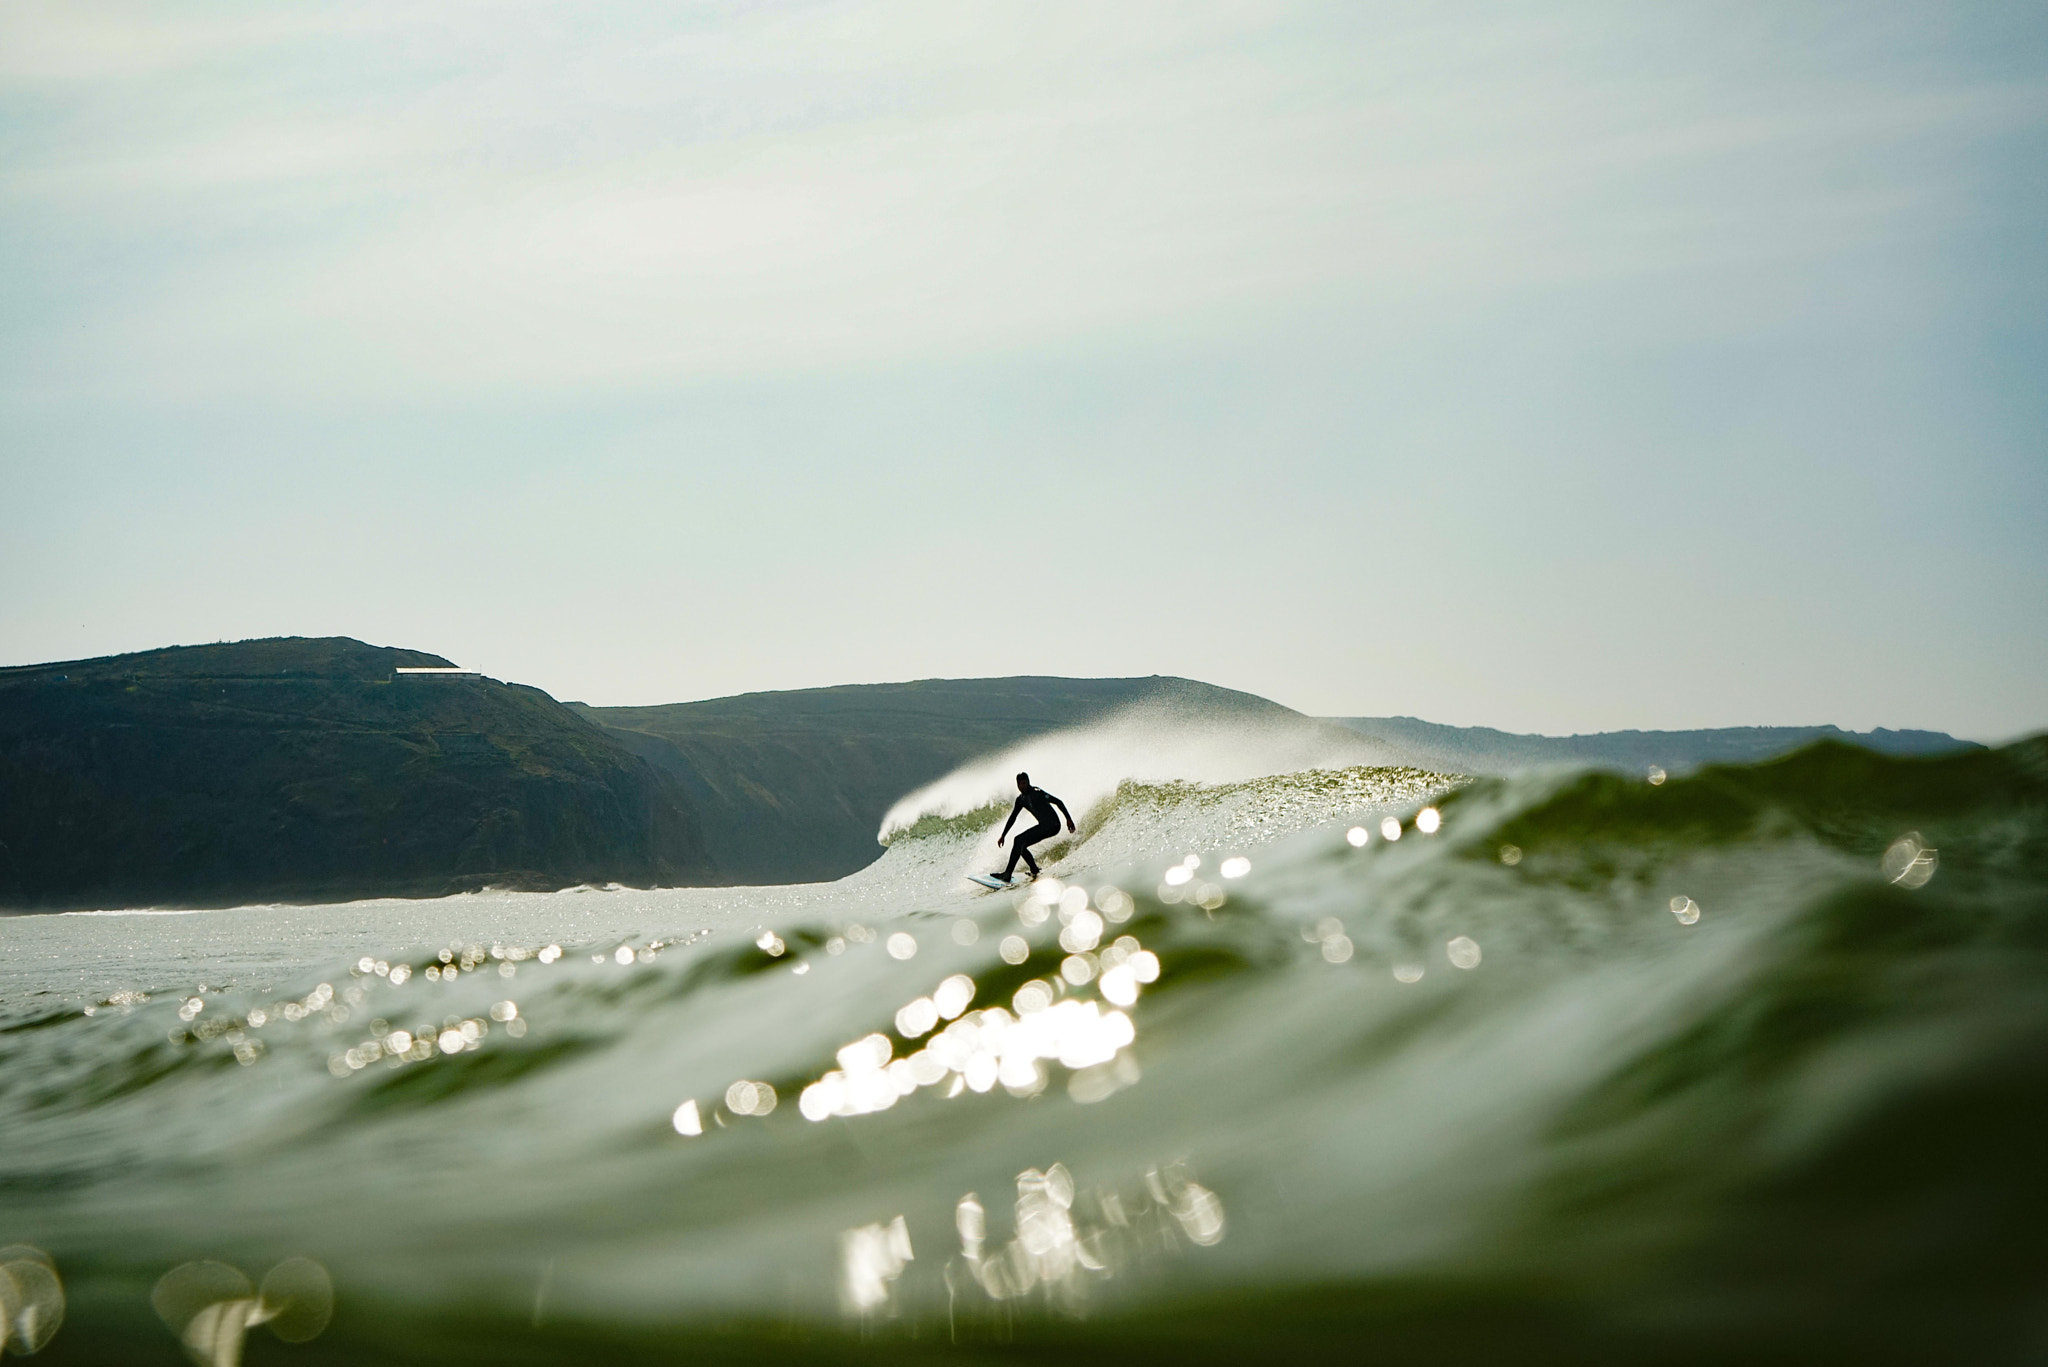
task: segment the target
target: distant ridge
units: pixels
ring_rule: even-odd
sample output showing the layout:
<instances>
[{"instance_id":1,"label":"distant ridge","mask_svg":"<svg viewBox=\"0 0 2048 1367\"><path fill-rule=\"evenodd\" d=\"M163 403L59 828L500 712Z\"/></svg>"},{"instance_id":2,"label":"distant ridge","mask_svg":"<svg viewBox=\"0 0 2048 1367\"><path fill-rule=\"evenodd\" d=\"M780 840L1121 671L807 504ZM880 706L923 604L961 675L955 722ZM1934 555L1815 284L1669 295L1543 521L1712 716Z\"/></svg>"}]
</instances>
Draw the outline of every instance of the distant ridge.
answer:
<instances>
[{"instance_id":1,"label":"distant ridge","mask_svg":"<svg viewBox=\"0 0 2048 1367\"><path fill-rule=\"evenodd\" d=\"M1622 731L1557 737L1511 733L1484 727L1453 727L1406 717L1326 719L1410 754L1421 767L1445 768L1476 776L1501 776L1536 768L1572 765L1641 773L1654 765L1676 774L1711 763L1753 763L1774 758L1820 740L1833 740L1897 756L1932 755L1985 748L1937 731L1883 729L1859 733L1832 726L1740 727L1674 731Z\"/></svg>"},{"instance_id":2,"label":"distant ridge","mask_svg":"<svg viewBox=\"0 0 2048 1367\"><path fill-rule=\"evenodd\" d=\"M426 896L485 886L551 888L586 882L666 885L818 881L839 878L875 860L882 817L904 795L1017 744L1140 709L1154 738L1170 749L1221 727L1291 744L1297 753L1482 776L1559 765L1681 772L1708 762L1751 763L1827 738L1898 756L1980 748L1936 732L1777 727L1543 737L1393 718L1315 719L1261 697L1178 677L1079 679L1039 676L849 685L639 707L590 707L473 674L398 675L397 670L453 670L442 656L339 638L275 638L0 669L0 910L338 900L387 895Z\"/></svg>"},{"instance_id":3,"label":"distant ridge","mask_svg":"<svg viewBox=\"0 0 2048 1367\"><path fill-rule=\"evenodd\" d=\"M447 667L443 657L340 638L277 638L0 669L0 908L14 910L220 904L264 900L336 900L385 895L427 896L483 886L558 887L591 881L654 884L716 881L688 803L672 781L541 691L478 677L396 678L397 667Z\"/></svg>"}]
</instances>

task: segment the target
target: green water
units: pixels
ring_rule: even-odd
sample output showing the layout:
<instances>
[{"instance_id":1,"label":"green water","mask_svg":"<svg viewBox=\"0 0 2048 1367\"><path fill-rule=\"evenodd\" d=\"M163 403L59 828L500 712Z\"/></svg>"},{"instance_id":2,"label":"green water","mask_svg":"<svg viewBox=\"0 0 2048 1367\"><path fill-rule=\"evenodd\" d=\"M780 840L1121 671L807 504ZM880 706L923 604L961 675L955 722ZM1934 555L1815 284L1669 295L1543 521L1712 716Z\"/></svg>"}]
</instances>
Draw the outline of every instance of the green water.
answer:
<instances>
[{"instance_id":1,"label":"green water","mask_svg":"<svg viewBox=\"0 0 2048 1367\"><path fill-rule=\"evenodd\" d=\"M1590 774L1447 787L1435 776L1312 773L1219 790L1127 789L1091 814L1036 901L964 883L992 850L986 815L910 828L875 867L838 884L779 889L579 892L198 913L21 918L0 925L0 1241L45 1249L64 1283L67 1315L43 1362L184 1361L149 1292L174 1266L217 1259L256 1280L287 1258L315 1259L333 1278L334 1318L308 1343L250 1329L247 1362L649 1362L1032 1357L1236 1362L1274 1356L1403 1362L2041 1361L2048 1352L2048 1178L2048 743L1988 753L1901 761L1828 745L1770 764L1650 782ZM950 1025L935 1004L958 977L974 988Z\"/></svg>"}]
</instances>

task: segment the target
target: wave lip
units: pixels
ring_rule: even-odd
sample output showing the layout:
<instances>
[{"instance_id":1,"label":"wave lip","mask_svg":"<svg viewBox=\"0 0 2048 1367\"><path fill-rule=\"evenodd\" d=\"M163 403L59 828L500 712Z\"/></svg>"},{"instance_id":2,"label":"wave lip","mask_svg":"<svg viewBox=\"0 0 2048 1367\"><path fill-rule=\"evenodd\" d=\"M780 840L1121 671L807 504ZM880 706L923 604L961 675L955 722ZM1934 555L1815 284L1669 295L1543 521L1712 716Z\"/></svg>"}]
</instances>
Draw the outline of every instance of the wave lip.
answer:
<instances>
[{"instance_id":1,"label":"wave lip","mask_svg":"<svg viewBox=\"0 0 2048 1367\"><path fill-rule=\"evenodd\" d=\"M1169 696L1134 703L1102 721L1033 738L970 763L898 800L884 817L877 836L883 843L927 817L956 818L994 804L1006 810L1015 796L1015 774L1030 771L1038 784L1058 794L1078 816L1115 795L1124 783L1219 786L1290 773L1406 764L1406 756L1376 739L1293 713L1243 713L1202 706Z\"/></svg>"},{"instance_id":2,"label":"wave lip","mask_svg":"<svg viewBox=\"0 0 2048 1367\"><path fill-rule=\"evenodd\" d=\"M1033 848L1034 856L1045 873L1074 878L1084 871L1113 877L1131 867L1197 854L1233 857L1311 830L1360 821L1373 825L1461 787L1466 780L1406 766L1360 766L1317 768L1220 783L1123 780L1108 795L1077 812L1076 830ZM929 812L890 833L883 857L842 882L847 889L930 904L956 894L965 876L1001 867L1008 853L994 841L1009 804L991 801L953 815Z\"/></svg>"}]
</instances>

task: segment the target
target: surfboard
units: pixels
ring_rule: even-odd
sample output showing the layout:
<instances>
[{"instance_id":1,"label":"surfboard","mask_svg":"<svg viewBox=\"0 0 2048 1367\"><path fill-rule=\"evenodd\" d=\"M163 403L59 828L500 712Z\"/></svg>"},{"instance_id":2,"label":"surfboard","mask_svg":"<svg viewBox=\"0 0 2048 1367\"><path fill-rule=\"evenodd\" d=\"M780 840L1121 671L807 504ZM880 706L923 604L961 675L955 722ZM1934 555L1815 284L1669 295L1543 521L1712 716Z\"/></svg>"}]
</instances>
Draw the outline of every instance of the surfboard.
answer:
<instances>
[{"instance_id":1,"label":"surfboard","mask_svg":"<svg viewBox=\"0 0 2048 1367\"><path fill-rule=\"evenodd\" d=\"M1002 890L1021 885L1018 881L1005 882L993 876L985 875L967 875L970 881L992 890Z\"/></svg>"}]
</instances>

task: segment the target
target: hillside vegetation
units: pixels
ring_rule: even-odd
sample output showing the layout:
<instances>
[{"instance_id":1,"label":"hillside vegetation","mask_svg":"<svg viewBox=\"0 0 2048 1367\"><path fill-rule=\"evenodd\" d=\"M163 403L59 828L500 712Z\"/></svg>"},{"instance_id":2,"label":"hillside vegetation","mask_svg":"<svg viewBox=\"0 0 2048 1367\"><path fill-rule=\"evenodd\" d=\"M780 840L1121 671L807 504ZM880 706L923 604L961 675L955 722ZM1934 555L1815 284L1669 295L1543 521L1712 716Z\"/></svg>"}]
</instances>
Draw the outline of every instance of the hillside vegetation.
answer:
<instances>
[{"instance_id":1,"label":"hillside vegetation","mask_svg":"<svg viewBox=\"0 0 2048 1367\"><path fill-rule=\"evenodd\" d=\"M1179 678L935 680L774 692L657 706L593 708L481 677L395 677L398 666L446 666L439 656L345 639L279 638L0 670L0 909L49 909L430 895L483 886L550 888L586 882L658 885L819 881L842 877L877 858L879 825L896 800L1006 747L1136 710L1168 753L1223 733L1293 752L1467 774L1505 773L1546 764L1586 764L1628 770L1761 760L1824 736L1894 753L1929 753L1962 744L1938 733L1779 727L1546 738L1392 718L1315 719L1252 695ZM1061 774L1038 775L1058 791Z\"/></svg>"},{"instance_id":2,"label":"hillside vegetation","mask_svg":"<svg viewBox=\"0 0 2048 1367\"><path fill-rule=\"evenodd\" d=\"M394 667L447 665L441 657L342 639L280 638L0 670L0 906L18 910L432 895L489 885L550 888L589 881L658 884L718 881L686 799L674 781L541 691L480 678L394 678Z\"/></svg>"}]
</instances>

